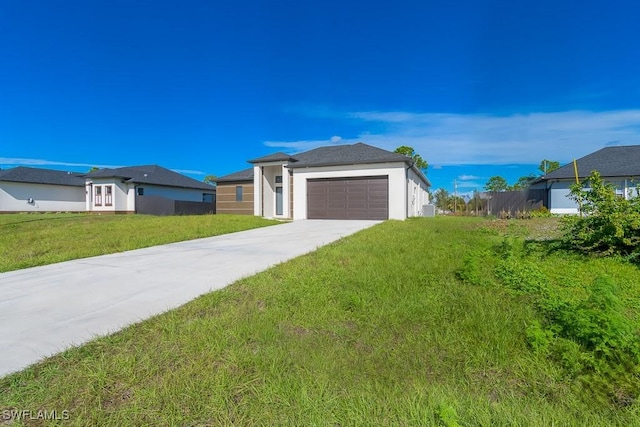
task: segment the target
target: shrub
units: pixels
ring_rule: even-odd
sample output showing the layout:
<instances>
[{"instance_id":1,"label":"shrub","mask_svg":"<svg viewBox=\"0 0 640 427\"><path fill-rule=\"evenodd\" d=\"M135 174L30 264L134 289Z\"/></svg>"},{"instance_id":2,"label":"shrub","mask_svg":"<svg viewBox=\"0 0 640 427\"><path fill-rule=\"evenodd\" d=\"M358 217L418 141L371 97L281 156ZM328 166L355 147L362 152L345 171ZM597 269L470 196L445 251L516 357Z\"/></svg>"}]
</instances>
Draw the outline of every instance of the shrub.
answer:
<instances>
[{"instance_id":1,"label":"shrub","mask_svg":"<svg viewBox=\"0 0 640 427\"><path fill-rule=\"evenodd\" d=\"M532 218L542 218L551 217L553 216L546 206L541 206L540 207L534 210L530 211L530 214Z\"/></svg>"},{"instance_id":2,"label":"shrub","mask_svg":"<svg viewBox=\"0 0 640 427\"><path fill-rule=\"evenodd\" d=\"M571 197L581 205L581 217L565 217L562 222L564 234L563 241L569 247L584 252L605 255L619 254L637 258L640 253L640 197L635 197L627 199L616 195L614 186L603 182L598 172L594 171L582 184L574 184L571 188Z\"/></svg>"}]
</instances>

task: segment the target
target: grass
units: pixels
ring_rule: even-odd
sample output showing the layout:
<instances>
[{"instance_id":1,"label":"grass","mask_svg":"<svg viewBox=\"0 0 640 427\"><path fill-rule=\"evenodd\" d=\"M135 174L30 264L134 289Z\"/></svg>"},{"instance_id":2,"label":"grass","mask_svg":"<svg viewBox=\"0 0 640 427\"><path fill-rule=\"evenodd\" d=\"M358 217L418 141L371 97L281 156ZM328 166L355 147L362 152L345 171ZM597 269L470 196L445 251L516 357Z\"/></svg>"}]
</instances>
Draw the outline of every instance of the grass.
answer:
<instances>
[{"instance_id":1,"label":"grass","mask_svg":"<svg viewBox=\"0 0 640 427\"><path fill-rule=\"evenodd\" d=\"M0 410L69 410L66 425L183 425L194 426L243 425L365 426L376 425L476 425L507 426L640 425L638 402L622 407L595 398L579 379L567 375L561 364L530 348L525 328L540 317L529 298L502 285L490 273L494 251L506 237L523 240L537 229L545 236L554 234L554 222L487 221L482 219L438 217L386 222L197 299L181 307L111 335L67 351L0 380ZM628 284L640 283L638 268L616 260L593 260L557 252L552 260L541 258L552 281L562 276L590 279L602 269ZM477 276L487 279L483 286L467 283L458 277L466 259L473 253L487 253L487 263L478 263ZM628 285L627 314L638 324L638 289Z\"/></svg>"},{"instance_id":2,"label":"grass","mask_svg":"<svg viewBox=\"0 0 640 427\"><path fill-rule=\"evenodd\" d=\"M64 214L0 214L0 272L13 270L87 257L101 255L174 242L219 235L275 224L278 222L252 216L219 215L175 216L121 215Z\"/></svg>"}]
</instances>

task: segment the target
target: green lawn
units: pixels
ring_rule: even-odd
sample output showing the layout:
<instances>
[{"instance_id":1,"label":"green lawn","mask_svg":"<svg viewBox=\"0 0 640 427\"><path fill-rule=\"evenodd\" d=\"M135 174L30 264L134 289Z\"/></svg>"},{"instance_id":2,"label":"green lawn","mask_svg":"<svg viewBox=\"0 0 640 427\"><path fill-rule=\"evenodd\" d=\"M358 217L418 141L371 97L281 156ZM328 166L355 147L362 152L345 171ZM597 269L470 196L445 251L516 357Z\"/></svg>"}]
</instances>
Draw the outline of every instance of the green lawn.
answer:
<instances>
[{"instance_id":1,"label":"green lawn","mask_svg":"<svg viewBox=\"0 0 640 427\"><path fill-rule=\"evenodd\" d=\"M630 394L638 380L637 371L612 379L625 398L590 386L597 378L585 371L574 371L551 353L535 350L528 334L530 326L544 321L535 295L513 286L504 263L506 246L526 248L509 258L515 266L534 261L552 290L584 299L585 286L604 273L624 291L621 301L625 319L637 326L640 322L640 273L637 267L615 259L588 259L565 253L537 240L524 243L530 236L541 239L555 236L555 220L515 221L489 221L484 219L439 217L386 222L190 302L180 308L53 357L16 374L0 379L0 410L44 410L69 411L65 425L215 426L222 425L375 426L381 425L510 426L640 426L639 396Z\"/></svg>"},{"instance_id":2,"label":"green lawn","mask_svg":"<svg viewBox=\"0 0 640 427\"><path fill-rule=\"evenodd\" d=\"M253 216L219 215L175 216L121 215L62 214L0 214L0 272L59 262L68 260L112 253L180 241L213 236L275 224L276 222Z\"/></svg>"}]
</instances>

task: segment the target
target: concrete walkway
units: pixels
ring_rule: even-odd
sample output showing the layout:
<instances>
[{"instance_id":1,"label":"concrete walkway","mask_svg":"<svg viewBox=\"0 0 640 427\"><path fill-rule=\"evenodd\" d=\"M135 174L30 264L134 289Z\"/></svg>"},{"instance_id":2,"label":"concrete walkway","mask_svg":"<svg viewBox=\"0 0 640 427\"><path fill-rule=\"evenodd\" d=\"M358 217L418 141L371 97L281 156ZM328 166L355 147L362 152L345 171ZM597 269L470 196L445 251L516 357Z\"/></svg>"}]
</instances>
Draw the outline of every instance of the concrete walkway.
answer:
<instances>
[{"instance_id":1,"label":"concrete walkway","mask_svg":"<svg viewBox=\"0 0 640 427\"><path fill-rule=\"evenodd\" d=\"M293 222L220 236L158 246L115 254L77 260L0 274L0 376L22 369L43 358L96 337L114 332L130 324L179 306L207 292L220 289L236 281L279 263L312 251L319 247L376 224L375 221L306 220Z\"/></svg>"}]
</instances>

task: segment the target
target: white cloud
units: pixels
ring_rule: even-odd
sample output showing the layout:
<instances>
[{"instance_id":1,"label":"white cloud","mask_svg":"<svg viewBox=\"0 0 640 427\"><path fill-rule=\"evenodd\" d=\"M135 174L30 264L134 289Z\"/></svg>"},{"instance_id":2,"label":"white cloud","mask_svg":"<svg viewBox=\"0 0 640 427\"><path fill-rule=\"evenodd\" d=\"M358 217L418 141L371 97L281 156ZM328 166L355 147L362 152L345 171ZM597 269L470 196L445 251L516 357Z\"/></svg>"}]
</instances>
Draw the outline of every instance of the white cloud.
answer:
<instances>
[{"instance_id":1,"label":"white cloud","mask_svg":"<svg viewBox=\"0 0 640 427\"><path fill-rule=\"evenodd\" d=\"M345 139L334 136L327 140L310 140L288 141L267 141L263 144L269 147L275 147L287 150L291 150L291 154L292 154L317 148L323 146L331 145L352 144L359 142L361 142L360 139Z\"/></svg>"},{"instance_id":2,"label":"white cloud","mask_svg":"<svg viewBox=\"0 0 640 427\"><path fill-rule=\"evenodd\" d=\"M12 158L0 157L0 165L9 165L38 166L57 166L80 167L85 167L89 168L93 167L104 168L118 168L123 166L108 165L104 165L84 163L65 162L57 161L53 161L40 159L22 158Z\"/></svg>"},{"instance_id":3,"label":"white cloud","mask_svg":"<svg viewBox=\"0 0 640 427\"><path fill-rule=\"evenodd\" d=\"M97 164L83 163L67 162L46 160L42 159L22 158L14 158L0 157L0 165L5 166L39 166L46 167L44 166L58 167L83 168L89 168L93 167L104 168L120 168L125 166L119 165L109 165ZM192 175L205 175L205 172L195 170L175 169L171 169L172 171L183 174Z\"/></svg>"},{"instance_id":4,"label":"white cloud","mask_svg":"<svg viewBox=\"0 0 640 427\"><path fill-rule=\"evenodd\" d=\"M180 169L170 169L173 171L181 174L192 175L206 175L206 173L201 171L196 170Z\"/></svg>"},{"instance_id":5,"label":"white cloud","mask_svg":"<svg viewBox=\"0 0 640 427\"><path fill-rule=\"evenodd\" d=\"M459 178L458 179L462 181L468 181L473 180L482 179L482 177L473 175L461 175L457 177Z\"/></svg>"},{"instance_id":6,"label":"white cloud","mask_svg":"<svg viewBox=\"0 0 640 427\"><path fill-rule=\"evenodd\" d=\"M347 113L342 117L352 125L362 125L358 137L338 140L344 145L360 141L392 151L400 145L411 146L432 165L497 164L537 164L544 158L565 163L609 145L629 145L640 144L640 110L623 110L598 112L576 110L560 112L547 112L505 115L429 113L417 113L397 111L368 111ZM284 142L269 141L266 146L290 148L300 151L334 143L333 138L329 140L307 140Z\"/></svg>"},{"instance_id":7,"label":"white cloud","mask_svg":"<svg viewBox=\"0 0 640 427\"><path fill-rule=\"evenodd\" d=\"M457 182L456 187L459 189L467 188L471 188L475 189L484 187L484 183L481 183L477 181L459 181L461 182Z\"/></svg>"}]
</instances>

